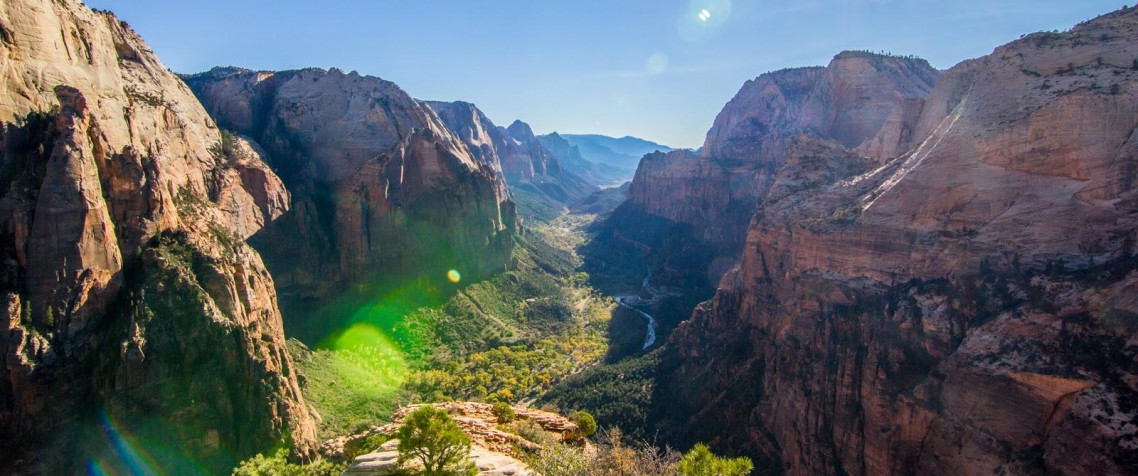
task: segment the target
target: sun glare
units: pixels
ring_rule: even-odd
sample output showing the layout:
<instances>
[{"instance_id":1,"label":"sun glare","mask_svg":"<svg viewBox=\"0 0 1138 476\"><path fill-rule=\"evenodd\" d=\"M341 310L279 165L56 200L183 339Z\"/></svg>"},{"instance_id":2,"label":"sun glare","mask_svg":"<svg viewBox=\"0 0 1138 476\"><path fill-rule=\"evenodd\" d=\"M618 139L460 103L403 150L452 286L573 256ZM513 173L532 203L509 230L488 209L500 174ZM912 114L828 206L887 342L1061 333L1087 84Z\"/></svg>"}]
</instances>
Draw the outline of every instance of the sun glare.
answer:
<instances>
[{"instance_id":1,"label":"sun glare","mask_svg":"<svg viewBox=\"0 0 1138 476\"><path fill-rule=\"evenodd\" d=\"M461 274L456 270L452 269L446 272L446 276L449 281L456 284L460 282L461 278Z\"/></svg>"},{"instance_id":2,"label":"sun glare","mask_svg":"<svg viewBox=\"0 0 1138 476\"><path fill-rule=\"evenodd\" d=\"M711 17L711 13L706 9L702 9L698 14L698 16L700 20L705 22Z\"/></svg>"}]
</instances>

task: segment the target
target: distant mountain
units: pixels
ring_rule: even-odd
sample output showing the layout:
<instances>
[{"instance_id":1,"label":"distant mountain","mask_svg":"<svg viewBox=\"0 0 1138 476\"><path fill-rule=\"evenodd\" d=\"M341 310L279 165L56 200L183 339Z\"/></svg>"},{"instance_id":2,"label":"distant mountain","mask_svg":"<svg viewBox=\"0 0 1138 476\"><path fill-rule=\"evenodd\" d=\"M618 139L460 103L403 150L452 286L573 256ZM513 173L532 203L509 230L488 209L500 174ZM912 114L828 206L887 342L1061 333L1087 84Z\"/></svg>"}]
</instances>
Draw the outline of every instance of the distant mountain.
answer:
<instances>
[{"instance_id":1,"label":"distant mountain","mask_svg":"<svg viewBox=\"0 0 1138 476\"><path fill-rule=\"evenodd\" d=\"M642 157L653 152L671 152L673 148L643 139L629 136L618 138L594 134L577 135L573 134L560 134L564 139L572 145L578 147L583 158L593 163L610 165L616 167L629 169L634 173Z\"/></svg>"},{"instance_id":2,"label":"distant mountain","mask_svg":"<svg viewBox=\"0 0 1138 476\"><path fill-rule=\"evenodd\" d=\"M464 102L445 102L429 101L425 103L436 112L444 124L456 134L472 151L478 160L491 164L503 175L517 205L519 214L527 219L550 220L561 214L567 206L596 191L597 185L574 174L560 164L555 154L546 149L535 137L529 125L520 121L515 121L508 127L495 126L475 105Z\"/></svg>"},{"instance_id":3,"label":"distant mountain","mask_svg":"<svg viewBox=\"0 0 1138 476\"><path fill-rule=\"evenodd\" d=\"M582 178L594 185L602 187L617 186L633 178L639 158L631 166L626 165L631 161L626 157L600 145L601 149L608 150L603 154L598 154L594 151L587 152L558 133L553 133L536 137L539 142L557 158L559 162L565 169ZM620 158L616 161L621 165L614 164L613 156ZM595 144L591 143L590 150L596 149Z\"/></svg>"},{"instance_id":4,"label":"distant mountain","mask_svg":"<svg viewBox=\"0 0 1138 476\"><path fill-rule=\"evenodd\" d=\"M574 204L570 208L571 213L586 214L606 214L610 213L625 201L632 182L627 182L617 187L612 187L599 190L593 193Z\"/></svg>"}]
</instances>

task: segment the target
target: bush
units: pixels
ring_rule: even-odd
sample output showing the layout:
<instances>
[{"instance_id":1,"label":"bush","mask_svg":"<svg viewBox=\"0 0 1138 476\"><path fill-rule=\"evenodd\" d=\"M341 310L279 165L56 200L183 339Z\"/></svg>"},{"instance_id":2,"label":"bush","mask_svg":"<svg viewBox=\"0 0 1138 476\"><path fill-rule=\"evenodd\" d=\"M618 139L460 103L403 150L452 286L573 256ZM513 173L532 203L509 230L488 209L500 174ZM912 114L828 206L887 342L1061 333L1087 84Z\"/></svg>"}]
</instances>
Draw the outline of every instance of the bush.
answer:
<instances>
[{"instance_id":1,"label":"bush","mask_svg":"<svg viewBox=\"0 0 1138 476\"><path fill-rule=\"evenodd\" d=\"M491 412L497 419L499 423L511 423L516 417L515 412L509 404L502 402L497 402L492 407Z\"/></svg>"},{"instance_id":2,"label":"bush","mask_svg":"<svg viewBox=\"0 0 1138 476\"><path fill-rule=\"evenodd\" d=\"M425 468L421 474L428 476L444 476L473 475L477 473L477 469L469 459L471 440L452 419L446 411L429 406L425 406L416 410L409 415L403 425L397 430L399 461L401 466L411 460L417 460Z\"/></svg>"},{"instance_id":3,"label":"bush","mask_svg":"<svg viewBox=\"0 0 1138 476\"><path fill-rule=\"evenodd\" d=\"M320 460L307 464L296 464L288 462L287 458L288 452L284 449L280 449L274 455L267 457L261 454L246 460L233 470L232 476L263 476L267 475L278 476L337 476L347 469L347 464L337 464L324 460Z\"/></svg>"},{"instance_id":4,"label":"bush","mask_svg":"<svg viewBox=\"0 0 1138 476\"><path fill-rule=\"evenodd\" d=\"M564 444L555 443L543 446L537 458L530 462L533 469L545 476L580 476L589 474L592 459L581 450Z\"/></svg>"},{"instance_id":5,"label":"bush","mask_svg":"<svg viewBox=\"0 0 1138 476\"><path fill-rule=\"evenodd\" d=\"M582 448L554 442L543 446L539 454L528 461L532 468L546 476L677 476L676 464L680 457L676 452L670 449L661 450L641 442L629 446L622 443L623 436L619 430L614 428L596 444L595 451L586 451Z\"/></svg>"},{"instance_id":6,"label":"bush","mask_svg":"<svg viewBox=\"0 0 1138 476\"><path fill-rule=\"evenodd\" d=\"M678 466L679 472L682 476L747 476L753 469L753 464L749 458L743 457L730 459L714 455L705 444L699 443L694 446L680 461Z\"/></svg>"},{"instance_id":7,"label":"bush","mask_svg":"<svg viewBox=\"0 0 1138 476\"><path fill-rule=\"evenodd\" d=\"M388 436L381 433L375 433L369 435L352 448L345 447L345 451L349 459L353 459L357 456L375 452L385 443L390 439Z\"/></svg>"},{"instance_id":8,"label":"bush","mask_svg":"<svg viewBox=\"0 0 1138 476\"><path fill-rule=\"evenodd\" d=\"M540 424L530 419L518 420L514 425L514 433L529 441L543 446L555 442L553 435L543 429Z\"/></svg>"},{"instance_id":9,"label":"bush","mask_svg":"<svg viewBox=\"0 0 1138 476\"><path fill-rule=\"evenodd\" d=\"M574 414L574 420L578 427L578 431L582 437L588 437L593 435L597 429L596 421L592 415L584 411L579 411Z\"/></svg>"}]
</instances>

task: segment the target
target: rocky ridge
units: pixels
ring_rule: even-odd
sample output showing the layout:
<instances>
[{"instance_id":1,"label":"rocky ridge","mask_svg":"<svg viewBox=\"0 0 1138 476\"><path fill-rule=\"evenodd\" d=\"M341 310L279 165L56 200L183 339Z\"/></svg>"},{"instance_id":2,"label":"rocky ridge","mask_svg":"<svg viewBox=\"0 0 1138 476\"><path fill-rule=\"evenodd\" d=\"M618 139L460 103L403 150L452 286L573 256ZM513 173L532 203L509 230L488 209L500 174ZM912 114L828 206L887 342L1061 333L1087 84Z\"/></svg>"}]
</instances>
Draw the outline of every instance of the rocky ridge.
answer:
<instances>
[{"instance_id":1,"label":"rocky ridge","mask_svg":"<svg viewBox=\"0 0 1138 476\"><path fill-rule=\"evenodd\" d=\"M138 439L136 451L171 469L196 465L226 471L238 458L262 451L277 441L291 441L301 455L314 453L315 429L287 354L273 281L256 253L242 241L288 210L289 193L250 142L221 133L183 82L167 70L129 26L108 13L92 11L77 1L14 0L0 5L0 147L3 171L0 226L3 261L0 277L4 305L0 341L7 371L0 378L0 428L11 437L2 445L5 472L69 473L93 463L114 469L130 463L116 456L111 436L126 431ZM153 453L161 446L184 449L177 454Z\"/></svg>"},{"instance_id":2,"label":"rocky ridge","mask_svg":"<svg viewBox=\"0 0 1138 476\"><path fill-rule=\"evenodd\" d=\"M832 142L795 139L779 150L782 164L771 172L768 190L749 227L741 264L724 278L716 295L672 335L673 353L660 394L672 433L742 449L789 474L977 474L1077 474L1092 466L1104 474L1128 474L1138 470L1138 409L1128 402L1138 401L1138 337L1134 243L1138 238L1138 192L1134 187L1138 117L1138 9L1125 8L1060 33L1035 33L947 71L914 114L907 98L885 118L879 131L832 125ZM729 138L704 151L709 156L754 146L754 141L730 141L733 117L769 117L759 102L754 108L726 108L709 137ZM798 78L824 73L805 69Z\"/></svg>"},{"instance_id":3,"label":"rocky ridge","mask_svg":"<svg viewBox=\"0 0 1138 476\"><path fill-rule=\"evenodd\" d=\"M292 210L252 239L265 258L288 302L321 299L350 287L397 276L408 278L427 276L437 279L453 268L470 277L485 276L502 268L513 245L516 213L502 178L500 161L474 142L469 146L452 132L430 107L411 98L395 84L376 78L338 71L312 69L277 72L256 72L233 68L218 68L185 79L220 125L252 138L266 150L273 165L293 193Z\"/></svg>"},{"instance_id":4,"label":"rocky ridge","mask_svg":"<svg viewBox=\"0 0 1138 476\"><path fill-rule=\"evenodd\" d=\"M537 141L551 153L565 169L578 176L593 186L602 187L618 186L629 179L630 172L626 167L603 162L605 158L599 155L587 157L578 145L574 144L556 132L536 137Z\"/></svg>"},{"instance_id":5,"label":"rocky ridge","mask_svg":"<svg viewBox=\"0 0 1138 476\"><path fill-rule=\"evenodd\" d=\"M516 119L509 127L496 126L473 104L462 102L433 102L426 102L459 138L465 142L479 160L498 164L516 199L524 203L526 198L517 195L534 195L558 205L558 211L588 195L597 188L563 168L555 156L537 140L528 124ZM552 219L546 215L538 218Z\"/></svg>"}]
</instances>

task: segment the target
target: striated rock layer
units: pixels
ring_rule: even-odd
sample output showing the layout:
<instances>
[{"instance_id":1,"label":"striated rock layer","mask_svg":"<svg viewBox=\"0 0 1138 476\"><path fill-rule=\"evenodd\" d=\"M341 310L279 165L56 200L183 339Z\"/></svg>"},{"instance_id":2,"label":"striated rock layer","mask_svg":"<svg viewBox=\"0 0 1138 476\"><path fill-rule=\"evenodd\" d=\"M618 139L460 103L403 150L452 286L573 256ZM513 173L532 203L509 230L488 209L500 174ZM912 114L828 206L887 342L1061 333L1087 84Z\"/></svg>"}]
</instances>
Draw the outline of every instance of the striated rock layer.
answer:
<instances>
[{"instance_id":1,"label":"striated rock layer","mask_svg":"<svg viewBox=\"0 0 1138 476\"><path fill-rule=\"evenodd\" d=\"M437 113L444 123L467 145L478 160L500 168L520 208L520 213L544 220L552 219L569 205L583 198L597 188L562 167L556 157L537 140L528 124L517 120L506 128L496 126L473 104L462 102L427 102L429 106Z\"/></svg>"},{"instance_id":2,"label":"striated rock layer","mask_svg":"<svg viewBox=\"0 0 1138 476\"><path fill-rule=\"evenodd\" d=\"M220 68L185 79L220 125L255 139L268 153L272 165L293 193L292 210L253 238L253 243L265 257L281 293L291 301L320 300L351 285L402 277L429 276L438 280L451 268L469 277L484 276L502 268L512 247L516 213L502 179L498 159L475 147L475 152L457 137L427 105L416 101L394 84L377 78L315 69L279 72L255 72L231 68ZM307 313L294 310L298 321Z\"/></svg>"},{"instance_id":3,"label":"striated rock layer","mask_svg":"<svg viewBox=\"0 0 1138 476\"><path fill-rule=\"evenodd\" d=\"M1036 33L948 71L914 113L908 98L888 113L831 121L831 143L802 139L786 143L749 229L740 265L725 277L715 297L672 335L673 354L659 396L669 402L667 424L671 435L742 449L789 474L1078 474L1092 468L1102 474L1134 474L1138 467L1138 239L1138 141L1138 9L1124 8L1061 33ZM710 134L705 156L753 147L754 142L722 140L747 121L725 120L724 116L766 118L762 101L752 107L727 107ZM810 101L790 103L789 109L810 110ZM861 127L884 117L881 127Z\"/></svg>"},{"instance_id":4,"label":"striated rock layer","mask_svg":"<svg viewBox=\"0 0 1138 476\"><path fill-rule=\"evenodd\" d=\"M6 371L0 374L0 431L9 436L0 445L0 465L5 473L71 474L89 466L117 472L133 465L156 465L178 473L199 467L211 472L226 472L237 459L267 449L281 440L291 441L302 455L314 453L315 429L285 347L273 281L258 256L243 240L288 210L289 194L252 145L240 137L223 136L183 82L167 70L133 31L109 13L93 12L78 1L10 0L0 5L0 288L4 311L0 317L0 346Z\"/></svg>"}]
</instances>

